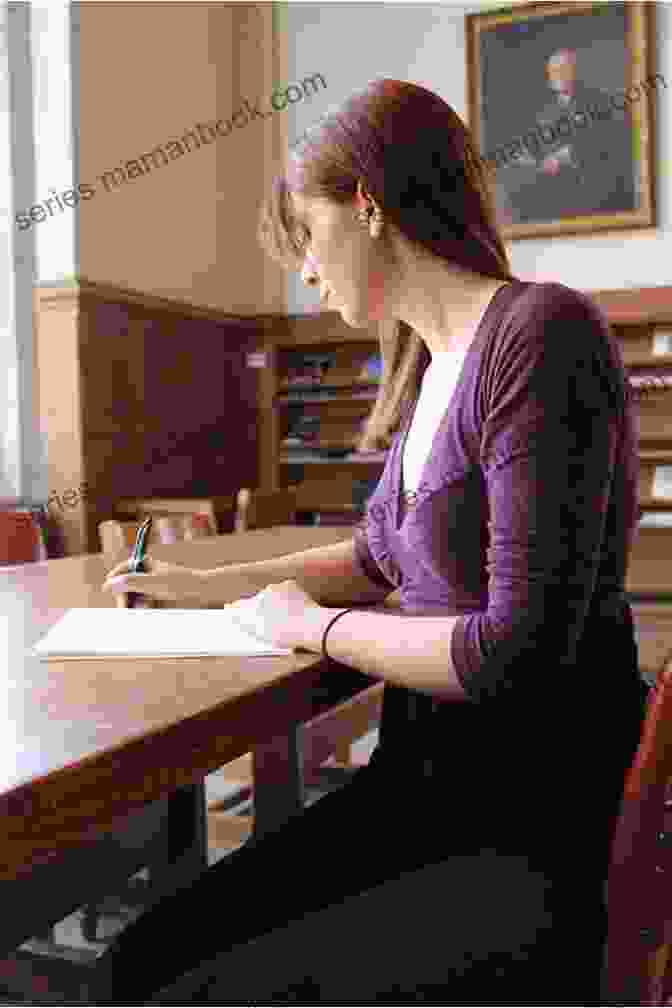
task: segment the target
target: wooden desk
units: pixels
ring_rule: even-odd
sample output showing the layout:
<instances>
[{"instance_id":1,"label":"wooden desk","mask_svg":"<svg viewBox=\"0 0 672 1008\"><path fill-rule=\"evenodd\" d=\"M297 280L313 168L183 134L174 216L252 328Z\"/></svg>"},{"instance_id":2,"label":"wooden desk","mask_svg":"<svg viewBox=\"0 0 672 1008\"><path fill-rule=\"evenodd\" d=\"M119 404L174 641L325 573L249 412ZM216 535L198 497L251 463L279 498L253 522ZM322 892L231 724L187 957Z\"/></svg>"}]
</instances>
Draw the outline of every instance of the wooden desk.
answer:
<instances>
[{"instance_id":1,"label":"wooden desk","mask_svg":"<svg viewBox=\"0 0 672 1008\"><path fill-rule=\"evenodd\" d=\"M69 607L114 607L114 596L100 590L107 570L102 555L97 554L0 569L0 641L7 641L7 660L2 681L0 764L0 815L4 829L0 850L0 883L5 911L0 916L0 955L5 955L94 897L102 882L110 889L110 855L115 837L127 832L131 816L155 816L157 837L170 825L172 850L167 852L166 871L172 880L193 877L206 867L204 776L260 745L293 736L297 725L372 682L353 670L353 679L329 676L325 689L319 687L323 661L313 654L244 658L42 661L26 652ZM198 567L268 558L350 538L352 529L283 527L155 547L153 555Z\"/></svg>"},{"instance_id":2,"label":"wooden desk","mask_svg":"<svg viewBox=\"0 0 672 1008\"><path fill-rule=\"evenodd\" d=\"M324 662L313 654L290 657L64 661L43 662L25 653L69 607L113 607L115 597L100 590L107 570L101 554L0 569L0 642L7 641L7 659L2 681L0 791L3 838L0 848L0 878L4 906L13 908L0 916L0 955L10 954L18 945L94 898L102 876L109 890L111 843L128 830L130 817L156 816L157 836L168 822L172 835L184 829L166 856L167 876L196 874L204 868L204 776L252 749L292 738L297 725L371 684L371 680L342 666L323 677ZM287 527L262 530L155 547L154 555L200 567L267 558L350 538L352 529ZM672 645L672 606L635 605L642 671L650 678Z\"/></svg>"}]
</instances>

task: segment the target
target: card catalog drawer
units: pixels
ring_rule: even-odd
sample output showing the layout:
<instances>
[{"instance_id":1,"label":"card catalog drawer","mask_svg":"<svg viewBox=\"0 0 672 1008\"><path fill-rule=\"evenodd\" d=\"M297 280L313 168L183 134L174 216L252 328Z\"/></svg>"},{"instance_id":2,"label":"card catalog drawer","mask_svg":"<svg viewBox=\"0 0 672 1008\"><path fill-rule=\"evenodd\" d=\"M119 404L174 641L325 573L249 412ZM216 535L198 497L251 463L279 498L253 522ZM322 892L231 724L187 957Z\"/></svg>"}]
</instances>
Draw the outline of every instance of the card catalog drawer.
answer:
<instances>
[{"instance_id":1,"label":"card catalog drawer","mask_svg":"<svg viewBox=\"0 0 672 1008\"><path fill-rule=\"evenodd\" d=\"M672 505L672 449L668 451L642 451L640 455L640 470L639 495L643 504L653 504L657 502L668 502Z\"/></svg>"},{"instance_id":2,"label":"card catalog drawer","mask_svg":"<svg viewBox=\"0 0 672 1008\"><path fill-rule=\"evenodd\" d=\"M637 402L639 421L639 436L642 441L666 442L672 449L672 371L661 371L657 373L631 373L628 378Z\"/></svg>"},{"instance_id":3,"label":"card catalog drawer","mask_svg":"<svg viewBox=\"0 0 672 1008\"><path fill-rule=\"evenodd\" d=\"M612 326L620 345L625 366L653 364L658 365L672 363L672 325L660 325L644 324L640 325Z\"/></svg>"},{"instance_id":4,"label":"card catalog drawer","mask_svg":"<svg viewBox=\"0 0 672 1008\"><path fill-rule=\"evenodd\" d=\"M638 527L629 561L626 578L626 590L631 593L646 593L651 592L672 593L672 524L668 527ZM672 513L667 514L672 520Z\"/></svg>"},{"instance_id":5,"label":"card catalog drawer","mask_svg":"<svg viewBox=\"0 0 672 1008\"><path fill-rule=\"evenodd\" d=\"M660 357L668 356L672 357L672 326L662 327L664 326L657 326L653 328L651 343L651 353L654 358L660 359Z\"/></svg>"}]
</instances>

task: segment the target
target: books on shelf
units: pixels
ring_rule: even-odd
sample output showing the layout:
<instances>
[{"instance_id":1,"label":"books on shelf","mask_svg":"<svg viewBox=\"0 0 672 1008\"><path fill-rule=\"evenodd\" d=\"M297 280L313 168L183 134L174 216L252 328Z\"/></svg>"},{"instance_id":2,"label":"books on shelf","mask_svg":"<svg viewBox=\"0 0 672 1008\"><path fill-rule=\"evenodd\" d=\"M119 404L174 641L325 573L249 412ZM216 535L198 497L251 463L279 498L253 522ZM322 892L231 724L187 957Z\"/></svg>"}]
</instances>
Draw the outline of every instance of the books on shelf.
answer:
<instances>
[{"instance_id":1,"label":"books on shelf","mask_svg":"<svg viewBox=\"0 0 672 1008\"><path fill-rule=\"evenodd\" d=\"M296 438L285 438L282 442L285 453L289 458L296 454L306 455L306 453L314 452L318 457L337 458L342 458L353 452L353 447L348 444L344 444L319 442L313 442Z\"/></svg>"},{"instance_id":2,"label":"books on shelf","mask_svg":"<svg viewBox=\"0 0 672 1008\"><path fill-rule=\"evenodd\" d=\"M660 373L638 373L630 373L628 377L629 383L637 396L643 396L657 392L661 392L672 389L672 373L668 374Z\"/></svg>"},{"instance_id":3,"label":"books on shelf","mask_svg":"<svg viewBox=\"0 0 672 1008\"><path fill-rule=\"evenodd\" d=\"M324 384L328 373L331 385L338 388L361 384L378 384L382 373L382 357L380 352L369 353L363 359L360 353L353 356L352 347L338 350L298 350L288 351L284 357L284 367L286 371L286 379L283 385L293 386L320 385Z\"/></svg>"},{"instance_id":4,"label":"books on shelf","mask_svg":"<svg viewBox=\"0 0 672 1008\"><path fill-rule=\"evenodd\" d=\"M314 441L319 437L321 419L319 415L311 414L302 411L297 414L291 415L288 419L287 437L293 440L298 440L302 442Z\"/></svg>"},{"instance_id":5,"label":"books on shelf","mask_svg":"<svg viewBox=\"0 0 672 1008\"><path fill-rule=\"evenodd\" d=\"M368 500L377 487L379 481L378 477L364 479L357 479L353 480L353 508L356 512L365 513Z\"/></svg>"},{"instance_id":6,"label":"books on shelf","mask_svg":"<svg viewBox=\"0 0 672 1008\"><path fill-rule=\"evenodd\" d=\"M320 382L328 370L334 365L336 357L336 351L290 351L286 356L287 374L288 383L301 384Z\"/></svg>"},{"instance_id":7,"label":"books on shelf","mask_svg":"<svg viewBox=\"0 0 672 1008\"><path fill-rule=\"evenodd\" d=\"M353 511L318 511L313 513L313 526L342 526L347 527L357 525L361 519L361 515Z\"/></svg>"},{"instance_id":8,"label":"books on shelf","mask_svg":"<svg viewBox=\"0 0 672 1008\"><path fill-rule=\"evenodd\" d=\"M312 450L321 455L337 458L350 454L355 450L355 444L366 418L362 414L362 405L343 401L338 408L325 412L308 411L303 404L288 406L285 434L281 444L288 454Z\"/></svg>"},{"instance_id":9,"label":"books on shelf","mask_svg":"<svg viewBox=\"0 0 672 1008\"><path fill-rule=\"evenodd\" d=\"M383 363L381 352L375 352L367 358L362 367L359 376L361 380L370 380L379 382L382 374Z\"/></svg>"},{"instance_id":10,"label":"books on shelf","mask_svg":"<svg viewBox=\"0 0 672 1008\"><path fill-rule=\"evenodd\" d=\"M341 386L319 387L312 385L299 388L292 386L286 388L282 395L277 398L278 403L295 403L309 401L340 402L348 402L352 400L367 400L373 402L377 398L375 389L350 386Z\"/></svg>"},{"instance_id":11,"label":"books on shelf","mask_svg":"<svg viewBox=\"0 0 672 1008\"><path fill-rule=\"evenodd\" d=\"M354 463L384 465L387 452L382 451L362 452L353 451L344 456L335 457L324 455L312 449L307 448L301 451L297 450L290 452L284 451L279 460L282 465L296 465L301 466L312 463L335 464L341 463L346 464Z\"/></svg>"}]
</instances>

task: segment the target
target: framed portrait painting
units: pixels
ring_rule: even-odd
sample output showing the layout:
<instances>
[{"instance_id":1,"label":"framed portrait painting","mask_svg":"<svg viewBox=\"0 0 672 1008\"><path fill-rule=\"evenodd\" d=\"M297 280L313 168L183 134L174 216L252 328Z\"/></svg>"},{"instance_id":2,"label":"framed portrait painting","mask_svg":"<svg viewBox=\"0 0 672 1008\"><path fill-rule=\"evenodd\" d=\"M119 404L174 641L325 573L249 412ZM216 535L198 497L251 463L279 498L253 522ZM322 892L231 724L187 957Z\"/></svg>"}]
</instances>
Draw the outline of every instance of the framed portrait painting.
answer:
<instances>
[{"instance_id":1,"label":"framed portrait painting","mask_svg":"<svg viewBox=\"0 0 672 1008\"><path fill-rule=\"evenodd\" d=\"M655 226L655 131L657 94L668 84L654 68L655 4L642 2L540 2L465 16L468 122L491 182L501 234L506 239Z\"/></svg>"}]
</instances>

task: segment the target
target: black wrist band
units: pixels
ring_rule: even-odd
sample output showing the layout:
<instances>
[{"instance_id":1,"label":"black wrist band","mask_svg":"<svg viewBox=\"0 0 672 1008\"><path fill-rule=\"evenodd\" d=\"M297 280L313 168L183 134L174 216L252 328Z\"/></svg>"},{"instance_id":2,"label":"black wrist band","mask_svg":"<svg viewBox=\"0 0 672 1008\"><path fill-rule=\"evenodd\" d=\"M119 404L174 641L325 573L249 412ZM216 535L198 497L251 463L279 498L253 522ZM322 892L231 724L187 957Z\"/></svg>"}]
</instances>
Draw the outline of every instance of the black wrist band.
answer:
<instances>
[{"instance_id":1,"label":"black wrist band","mask_svg":"<svg viewBox=\"0 0 672 1008\"><path fill-rule=\"evenodd\" d=\"M355 611L355 607L350 607L352 608L345 609L338 613L331 619L324 631L321 645L322 655L325 659L331 657L327 654L326 647L326 638L329 630L336 620L340 618L343 615L351 611Z\"/></svg>"}]
</instances>

